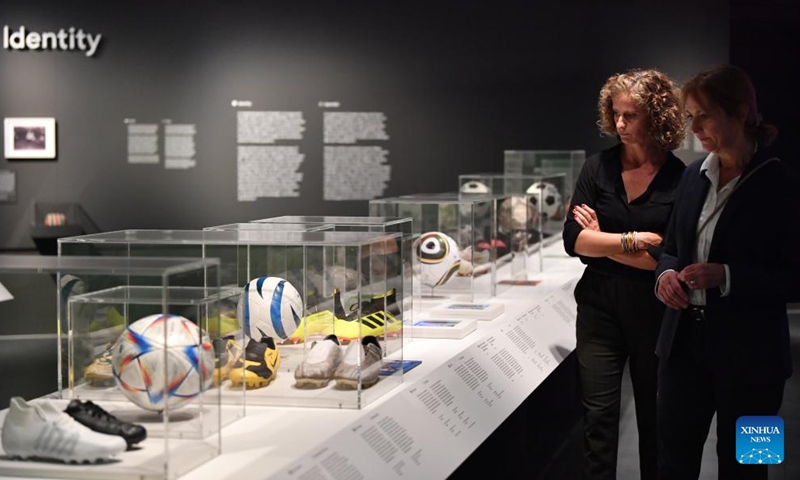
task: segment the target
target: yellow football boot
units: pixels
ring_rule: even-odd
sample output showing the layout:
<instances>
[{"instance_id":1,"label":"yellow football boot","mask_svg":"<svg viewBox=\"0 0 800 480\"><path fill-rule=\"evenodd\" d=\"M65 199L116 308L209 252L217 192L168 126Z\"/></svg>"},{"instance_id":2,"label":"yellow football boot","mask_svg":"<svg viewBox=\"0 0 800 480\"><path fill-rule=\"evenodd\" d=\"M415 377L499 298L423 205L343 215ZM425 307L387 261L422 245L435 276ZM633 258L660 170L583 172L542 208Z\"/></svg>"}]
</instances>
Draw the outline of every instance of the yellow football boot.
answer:
<instances>
[{"instance_id":1,"label":"yellow football boot","mask_svg":"<svg viewBox=\"0 0 800 480\"><path fill-rule=\"evenodd\" d=\"M310 338L317 336L324 337L333 333L335 317L333 313L329 310L325 310L320 312L309 315L303 318L294 333L289 336L289 340L293 343L303 342L307 336Z\"/></svg>"},{"instance_id":2,"label":"yellow football boot","mask_svg":"<svg viewBox=\"0 0 800 480\"><path fill-rule=\"evenodd\" d=\"M337 318L334 325L334 332L336 336L345 341L355 340L368 336L383 337L386 333L390 335L399 331L401 327L401 322L388 312L383 311L379 311L363 316L357 320L344 320Z\"/></svg>"},{"instance_id":3,"label":"yellow football boot","mask_svg":"<svg viewBox=\"0 0 800 480\"><path fill-rule=\"evenodd\" d=\"M372 296L368 300L361 302L361 318L357 317L358 313L357 305L352 305L350 314L345 314L339 294L335 291L335 307L337 311L334 333L341 339L347 341L371 336L380 337L399 333L402 327L402 322L395 317L397 313L396 290L393 288L384 293Z\"/></svg>"},{"instance_id":4,"label":"yellow football boot","mask_svg":"<svg viewBox=\"0 0 800 480\"><path fill-rule=\"evenodd\" d=\"M227 379L231 370L240 359L242 352L242 346L237 342L233 336L227 336L220 338L215 338L212 342L215 354L215 366L213 376L213 386L217 388L223 381Z\"/></svg>"},{"instance_id":5,"label":"yellow football boot","mask_svg":"<svg viewBox=\"0 0 800 480\"><path fill-rule=\"evenodd\" d=\"M253 388L260 388L269 385L274 379L280 366L280 356L272 337L263 336L259 342L251 338L246 346L244 358L239 360L228 373L228 377L234 387L240 386L244 383L248 389Z\"/></svg>"}]
</instances>

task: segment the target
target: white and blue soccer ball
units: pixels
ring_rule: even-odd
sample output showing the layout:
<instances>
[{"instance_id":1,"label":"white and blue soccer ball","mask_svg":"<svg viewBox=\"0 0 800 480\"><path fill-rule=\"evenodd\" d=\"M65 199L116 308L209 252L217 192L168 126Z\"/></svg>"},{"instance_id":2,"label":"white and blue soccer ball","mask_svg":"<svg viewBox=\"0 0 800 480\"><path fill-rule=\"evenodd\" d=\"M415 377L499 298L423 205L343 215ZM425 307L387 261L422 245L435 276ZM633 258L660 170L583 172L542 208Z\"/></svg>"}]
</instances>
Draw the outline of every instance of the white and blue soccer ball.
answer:
<instances>
[{"instance_id":1,"label":"white and blue soccer ball","mask_svg":"<svg viewBox=\"0 0 800 480\"><path fill-rule=\"evenodd\" d=\"M78 295L86 293L86 287L84 281L75 275L69 274L65 274L60 277L60 285L63 301L66 302L71 295Z\"/></svg>"},{"instance_id":2,"label":"white and blue soccer ball","mask_svg":"<svg viewBox=\"0 0 800 480\"><path fill-rule=\"evenodd\" d=\"M451 237L441 232L428 232L422 234L415 247L415 253L419 262L419 275L421 283L432 288L440 286L447 282L459 269L461 265L461 258L459 246Z\"/></svg>"},{"instance_id":3,"label":"white and blue soccer ball","mask_svg":"<svg viewBox=\"0 0 800 480\"><path fill-rule=\"evenodd\" d=\"M118 387L128 400L146 410L160 412L167 408L174 410L186 405L209 388L213 375L215 359L212 345L207 335L201 334L199 328L189 320L181 316L156 314L145 317L131 324L122 332L112 350L113 376Z\"/></svg>"},{"instance_id":4,"label":"white and blue soccer ball","mask_svg":"<svg viewBox=\"0 0 800 480\"><path fill-rule=\"evenodd\" d=\"M70 298L73 296L86 293L86 286L83 280L76 276L71 274L65 274L60 276L59 283L60 287L59 292L60 305L65 313Z\"/></svg>"},{"instance_id":5,"label":"white and blue soccer ball","mask_svg":"<svg viewBox=\"0 0 800 480\"><path fill-rule=\"evenodd\" d=\"M526 193L532 196L531 201L535 203L540 213L547 216L547 218L559 218L563 204L562 196L558 189L554 184L546 182L536 182L527 189Z\"/></svg>"},{"instance_id":6,"label":"white and blue soccer ball","mask_svg":"<svg viewBox=\"0 0 800 480\"><path fill-rule=\"evenodd\" d=\"M239 301L237 309L240 324L245 334L252 338L260 339L264 336L272 337L277 342L285 341L296 331L301 321L303 313L303 302L299 293L292 284L283 278L270 276L257 278L249 281L245 286Z\"/></svg>"}]
</instances>

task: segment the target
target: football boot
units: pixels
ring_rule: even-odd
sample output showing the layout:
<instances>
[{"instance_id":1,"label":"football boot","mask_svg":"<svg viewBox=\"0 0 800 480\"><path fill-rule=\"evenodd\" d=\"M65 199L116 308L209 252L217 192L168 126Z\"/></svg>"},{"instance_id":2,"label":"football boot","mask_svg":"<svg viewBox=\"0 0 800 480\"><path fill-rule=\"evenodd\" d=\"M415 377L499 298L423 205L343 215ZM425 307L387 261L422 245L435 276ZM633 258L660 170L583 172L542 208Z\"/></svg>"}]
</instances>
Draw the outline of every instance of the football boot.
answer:
<instances>
[{"instance_id":1,"label":"football boot","mask_svg":"<svg viewBox=\"0 0 800 480\"><path fill-rule=\"evenodd\" d=\"M357 389L360 381L361 388L368 388L377 383L381 367L382 349L377 340L374 336L366 336L359 342L351 342L345 350L342 360L334 373L337 388L348 389Z\"/></svg>"},{"instance_id":2,"label":"football boot","mask_svg":"<svg viewBox=\"0 0 800 480\"><path fill-rule=\"evenodd\" d=\"M45 458L74 463L94 462L104 460L127 450L127 443L122 437L95 432L80 423L48 401L28 403L21 397L12 397L4 420L0 437L5 455L14 458Z\"/></svg>"},{"instance_id":3,"label":"football boot","mask_svg":"<svg viewBox=\"0 0 800 480\"><path fill-rule=\"evenodd\" d=\"M293 343L303 342L305 338L324 337L333 333L335 320L336 320L333 312L329 310L322 311L308 315L302 319L297 328L289 337L289 341Z\"/></svg>"},{"instance_id":4,"label":"football boot","mask_svg":"<svg viewBox=\"0 0 800 480\"><path fill-rule=\"evenodd\" d=\"M245 356L237 361L227 374L234 387L241 386L243 382L247 388L260 388L266 386L273 381L280 366L280 356L272 337L262 336L260 341L250 339L245 349Z\"/></svg>"},{"instance_id":5,"label":"football boot","mask_svg":"<svg viewBox=\"0 0 800 480\"><path fill-rule=\"evenodd\" d=\"M391 335L399 332L402 326L400 321L394 315L399 313L396 297L396 291L393 287L385 293L373 296L366 300L361 302L361 317L358 316L358 304L352 305L349 313L345 313L339 291L334 291L334 303L337 314L334 326L334 333L340 338L348 342L352 340L369 336L379 337L385 334Z\"/></svg>"},{"instance_id":6,"label":"football boot","mask_svg":"<svg viewBox=\"0 0 800 480\"><path fill-rule=\"evenodd\" d=\"M94 359L91 364L85 367L83 371L83 378L91 385L97 387L108 387L114 385L114 381L112 363L112 351L116 342L112 342L107 345L101 354Z\"/></svg>"},{"instance_id":7,"label":"football boot","mask_svg":"<svg viewBox=\"0 0 800 480\"><path fill-rule=\"evenodd\" d=\"M302 363L297 368L295 371L296 387L300 388L321 388L327 386L331 379L342 358L342 353L338 339L335 335L329 335L323 340L314 342Z\"/></svg>"},{"instance_id":8,"label":"football boot","mask_svg":"<svg viewBox=\"0 0 800 480\"><path fill-rule=\"evenodd\" d=\"M216 338L212 341L215 357L215 365L213 377L213 386L218 386L227 379L230 371L239 360L242 353L242 347L236 340L234 336L226 336L221 338Z\"/></svg>"},{"instance_id":9,"label":"football boot","mask_svg":"<svg viewBox=\"0 0 800 480\"><path fill-rule=\"evenodd\" d=\"M146 429L143 426L122 421L110 414L102 408L91 401L82 402L76 399L71 401L65 411L70 416L78 422L96 432L111 435L121 436L126 442L128 447L138 443L146 439L147 435Z\"/></svg>"},{"instance_id":10,"label":"football boot","mask_svg":"<svg viewBox=\"0 0 800 480\"><path fill-rule=\"evenodd\" d=\"M302 320L297 329L289 338L294 343L303 342L305 338L322 337L334 334L347 344L352 340L369 336L380 336L398 334L402 327L402 322L395 317L399 310L396 298L396 290L392 289L361 302L361 317L358 316L358 304L353 304L348 313L344 308L338 288L334 293L334 311L326 310L307 316Z\"/></svg>"}]
</instances>

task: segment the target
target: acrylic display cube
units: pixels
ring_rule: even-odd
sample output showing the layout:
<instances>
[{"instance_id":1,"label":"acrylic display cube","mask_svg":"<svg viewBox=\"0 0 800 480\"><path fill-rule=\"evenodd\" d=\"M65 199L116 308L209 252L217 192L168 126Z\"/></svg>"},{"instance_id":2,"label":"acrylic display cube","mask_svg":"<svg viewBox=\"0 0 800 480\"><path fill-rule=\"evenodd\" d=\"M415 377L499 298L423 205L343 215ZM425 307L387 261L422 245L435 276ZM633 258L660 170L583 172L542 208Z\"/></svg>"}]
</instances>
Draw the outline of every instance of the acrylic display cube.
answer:
<instances>
[{"instance_id":1,"label":"acrylic display cube","mask_svg":"<svg viewBox=\"0 0 800 480\"><path fill-rule=\"evenodd\" d=\"M462 196L491 195L495 200L497 236L503 247L498 252L498 282L527 279L529 271L533 273L540 272L542 267L541 257L542 217L538 203L538 196L527 193L528 188L541 182L542 178L537 176L515 176L500 174L483 173L479 174L459 175L459 191Z\"/></svg>"},{"instance_id":2,"label":"acrylic display cube","mask_svg":"<svg viewBox=\"0 0 800 480\"><path fill-rule=\"evenodd\" d=\"M514 256L511 260L511 275L513 279L525 279L528 272L535 274L540 273L544 267L542 252L542 246L552 241L563 229L564 215L568 205L564 204L564 191L566 187L566 177L564 173L552 175L472 174L459 176L459 188L462 195L480 195L482 191L495 196L500 195L497 199L497 226L498 238L509 246ZM498 268L498 280L502 281L505 275L502 269ZM498 251L498 267L503 263L503 253Z\"/></svg>"},{"instance_id":3,"label":"acrylic display cube","mask_svg":"<svg viewBox=\"0 0 800 480\"><path fill-rule=\"evenodd\" d=\"M335 231L347 232L400 233L403 237L402 247L403 251L404 269L407 273L413 271L413 255L412 251L413 235L412 220L409 216L404 218L392 217L364 216L282 216L251 221L251 224L277 227L281 226L302 225L318 228L329 228ZM406 313L404 320L406 328L413 323L413 314L418 314L419 296L413 296L411 292L418 294L419 290L413 288L413 275L404 275L404 291L409 292L405 297L412 302L403 306ZM410 341L410 336L406 333L405 338Z\"/></svg>"},{"instance_id":4,"label":"acrylic display cube","mask_svg":"<svg viewBox=\"0 0 800 480\"><path fill-rule=\"evenodd\" d=\"M584 150L506 150L504 154L504 173L514 175L534 175L549 176L563 174L565 178L562 193L565 204L569 205L574 187L581 169L586 159L586 154Z\"/></svg>"},{"instance_id":5,"label":"acrylic display cube","mask_svg":"<svg viewBox=\"0 0 800 480\"><path fill-rule=\"evenodd\" d=\"M95 224L85 211L80 204L72 202L38 202L34 203L32 220L30 228L30 234L40 254L45 255L57 255L57 239L61 237L85 234L99 231Z\"/></svg>"},{"instance_id":6,"label":"acrylic display cube","mask_svg":"<svg viewBox=\"0 0 800 480\"><path fill-rule=\"evenodd\" d=\"M334 231L333 225L314 223L260 223L250 222L248 223L235 223L202 228L206 231L250 230L270 232L271 231L304 232L327 231Z\"/></svg>"},{"instance_id":7,"label":"acrylic display cube","mask_svg":"<svg viewBox=\"0 0 800 480\"><path fill-rule=\"evenodd\" d=\"M221 446L220 428L244 416L243 391L239 395L239 406L222 409L220 391L209 384L216 357L208 334L220 328L219 286L193 287L200 281L218 280L219 261L210 259L22 256L0 256L0 275L25 277L24 283L37 285L39 303L50 303L54 306L48 310L55 334L50 339L57 346L54 358L59 370L51 373L53 380L58 379L58 389L47 400L63 410L71 399L91 400L118 418L143 425L149 436L135 449L116 456L116 460L70 473L70 466L48 462L16 462L0 457L0 470L13 475L62 478L175 478L197 467L219 454ZM141 335L142 343L130 343L126 340L140 318L151 314L168 324L179 323L184 329L183 335L167 339L163 330L154 329ZM3 303L18 310L13 318L28 318L35 299L25 298L24 291L16 288L21 282L11 282L13 299ZM206 299L203 310L184 308L186 292L198 289ZM102 354L111 345L127 345L126 354L104 359ZM30 357L27 353L19 359L21 369L25 369ZM163 320L166 314L182 315L185 319ZM143 298L137 290L149 290L148 299ZM126 382L121 379L130 380L126 395L122 389ZM126 362L128 355L137 361Z\"/></svg>"},{"instance_id":8,"label":"acrylic display cube","mask_svg":"<svg viewBox=\"0 0 800 480\"><path fill-rule=\"evenodd\" d=\"M218 258L220 262L220 278L221 286L230 287L239 287L249 279L247 268L247 243L239 238L259 234L247 232L237 236L236 232L189 230L123 230L78 236L58 239L58 251L60 256L98 256ZM206 286L205 279L199 279L196 286Z\"/></svg>"},{"instance_id":9,"label":"acrylic display cube","mask_svg":"<svg viewBox=\"0 0 800 480\"><path fill-rule=\"evenodd\" d=\"M403 373L389 372L374 385L365 386L359 374L349 384L355 388L335 388L336 381L317 389L300 389L295 387L294 372L307 356L315 341L320 343L328 334L336 335L345 349L345 344L360 344L365 336L375 337L381 348L381 363L402 359L404 306L411 303L404 290L403 235L363 232L299 232L244 230L217 231L127 231L65 239L60 242L61 253L93 251L98 254L108 251L127 251L131 256L141 253L198 251L221 259L221 272L226 275L225 288L235 288L240 295L236 310L237 326L245 327L231 335L242 349L252 342L254 350L263 335L272 337L280 357L280 366L266 387L248 389L245 401L253 405L279 405L360 408L401 382ZM236 396L241 385L229 378L222 383L222 401L226 404L229 394ZM255 281L262 277L276 277L284 282L281 286ZM297 304L291 304L292 290L297 292Z\"/></svg>"},{"instance_id":10,"label":"acrylic display cube","mask_svg":"<svg viewBox=\"0 0 800 480\"><path fill-rule=\"evenodd\" d=\"M374 200L370 200L370 214L374 216L411 217L413 221L414 255L419 260L414 263L414 289L419 288L423 310L445 300L476 302L488 300L496 294L496 240L494 199L490 197L460 198L458 193L437 194L422 194Z\"/></svg>"}]
</instances>

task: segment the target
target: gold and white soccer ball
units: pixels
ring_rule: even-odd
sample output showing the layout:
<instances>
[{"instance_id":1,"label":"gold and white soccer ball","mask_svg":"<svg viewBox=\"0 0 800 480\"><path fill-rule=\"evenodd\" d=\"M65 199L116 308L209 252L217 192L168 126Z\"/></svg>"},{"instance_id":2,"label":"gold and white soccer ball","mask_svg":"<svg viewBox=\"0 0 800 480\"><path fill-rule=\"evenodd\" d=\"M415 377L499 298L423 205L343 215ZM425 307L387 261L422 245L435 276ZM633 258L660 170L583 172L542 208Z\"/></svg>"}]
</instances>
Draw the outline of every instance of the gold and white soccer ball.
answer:
<instances>
[{"instance_id":1,"label":"gold and white soccer ball","mask_svg":"<svg viewBox=\"0 0 800 480\"><path fill-rule=\"evenodd\" d=\"M459 270L461 262L460 250L457 243L449 236L441 232L432 231L422 234L415 247L415 252L420 264L420 280L423 285L433 288L443 285Z\"/></svg>"}]
</instances>

